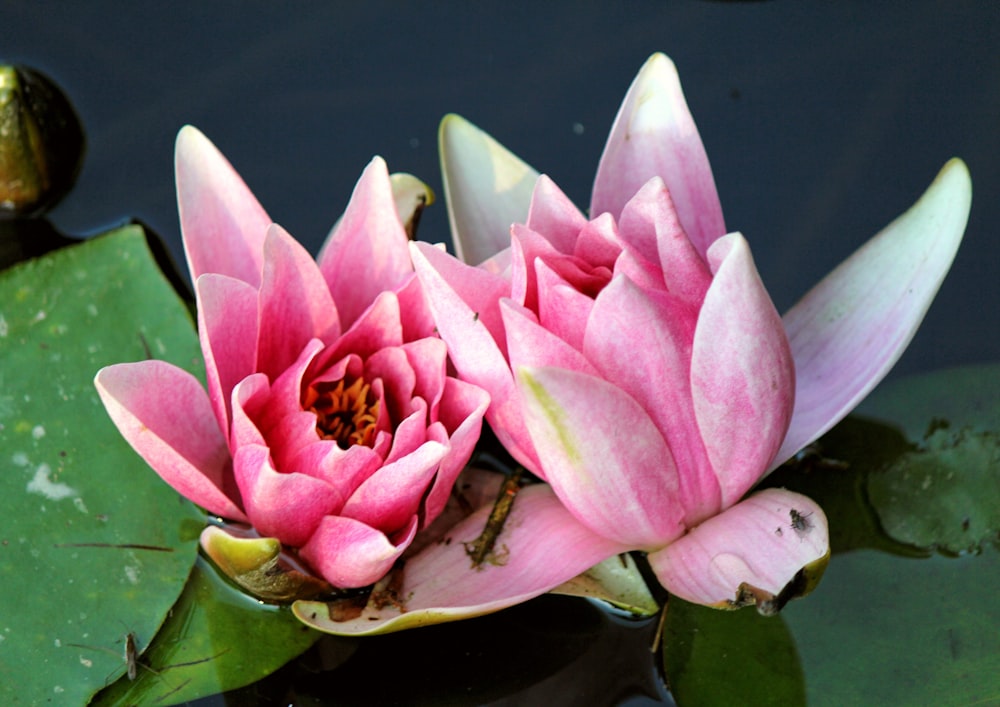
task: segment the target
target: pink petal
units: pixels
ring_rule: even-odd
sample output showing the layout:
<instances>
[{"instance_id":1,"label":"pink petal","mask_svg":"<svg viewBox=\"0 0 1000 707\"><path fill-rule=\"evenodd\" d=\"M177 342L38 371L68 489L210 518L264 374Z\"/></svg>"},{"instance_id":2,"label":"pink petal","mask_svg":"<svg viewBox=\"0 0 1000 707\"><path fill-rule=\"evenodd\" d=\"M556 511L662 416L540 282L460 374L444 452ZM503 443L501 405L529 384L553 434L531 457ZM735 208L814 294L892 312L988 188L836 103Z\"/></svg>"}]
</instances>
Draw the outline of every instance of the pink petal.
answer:
<instances>
[{"instance_id":1,"label":"pink petal","mask_svg":"<svg viewBox=\"0 0 1000 707\"><path fill-rule=\"evenodd\" d=\"M474 265L486 260L509 246L509 230L511 223L525 221L538 173L507 150L489 135L459 116L451 114L442 119L439 134L439 144L446 201L457 255L464 262Z\"/></svg>"},{"instance_id":2,"label":"pink petal","mask_svg":"<svg viewBox=\"0 0 1000 707\"><path fill-rule=\"evenodd\" d=\"M305 249L278 225L271 225L264 246L264 264L259 303L259 329L257 370L266 374L273 380L293 362L297 359L304 346L312 339L334 337L339 333L338 310L315 262Z\"/></svg>"},{"instance_id":3,"label":"pink petal","mask_svg":"<svg viewBox=\"0 0 1000 707\"><path fill-rule=\"evenodd\" d=\"M550 333L578 351L583 350L586 327L592 311L594 299L568 283L554 271L542 259L535 262L535 273L538 289L537 318L539 324ZM508 329L508 341L512 338Z\"/></svg>"},{"instance_id":4,"label":"pink petal","mask_svg":"<svg viewBox=\"0 0 1000 707\"><path fill-rule=\"evenodd\" d=\"M383 466L359 486L340 512L342 516L353 518L388 534L398 531L411 517L416 516L424 496L447 450L445 446L436 442L427 442L403 458Z\"/></svg>"},{"instance_id":5,"label":"pink petal","mask_svg":"<svg viewBox=\"0 0 1000 707\"><path fill-rule=\"evenodd\" d=\"M579 291L593 297L607 284L611 277L611 268L615 255L605 264L590 262L578 256L559 253L545 237L520 224L515 224L511 230L511 273L510 298L532 310L537 309L537 283L535 274L538 260L544 261L546 266ZM609 216L600 223L594 223L587 226L605 231L614 228Z\"/></svg>"},{"instance_id":6,"label":"pink petal","mask_svg":"<svg viewBox=\"0 0 1000 707\"><path fill-rule=\"evenodd\" d=\"M732 505L762 476L785 436L794 402L795 371L781 321L759 277L745 239L740 234L731 234L716 242L708 253L715 275L700 313L694 339L691 374L693 398L699 428L722 491L722 508Z\"/></svg>"},{"instance_id":7,"label":"pink petal","mask_svg":"<svg viewBox=\"0 0 1000 707\"><path fill-rule=\"evenodd\" d=\"M661 583L674 595L698 604L725 607L736 601L743 583L776 596L794 579L799 570L827 556L829 552L827 521L822 509L811 499L783 489L768 489L753 495L695 528L663 549L648 556L650 564Z\"/></svg>"},{"instance_id":8,"label":"pink petal","mask_svg":"<svg viewBox=\"0 0 1000 707\"><path fill-rule=\"evenodd\" d=\"M508 335L508 346L512 368L516 369L522 366L539 367L550 366L572 370L591 375L598 375L597 370L578 349L574 348L551 331L539 325L536 317L527 309L509 300L501 300L501 306Z\"/></svg>"},{"instance_id":9,"label":"pink petal","mask_svg":"<svg viewBox=\"0 0 1000 707\"><path fill-rule=\"evenodd\" d=\"M559 368L522 368L518 369L519 388L523 397L524 418L547 478L558 496L576 518L594 531L614 541L636 548L660 547L682 534L684 509L678 501L679 481L671 452L651 419L638 403L619 388L599 378Z\"/></svg>"},{"instance_id":10,"label":"pink petal","mask_svg":"<svg viewBox=\"0 0 1000 707\"><path fill-rule=\"evenodd\" d=\"M205 363L209 395L221 430L228 430L231 417L230 396L237 383L256 371L258 328L258 291L241 280L213 273L206 273L195 281L197 301L198 331Z\"/></svg>"},{"instance_id":11,"label":"pink petal","mask_svg":"<svg viewBox=\"0 0 1000 707\"><path fill-rule=\"evenodd\" d=\"M179 211L185 251L193 281L204 273L218 273L239 279L255 287L259 286L263 257L263 242L271 220L241 178L213 144L196 128L186 125L178 134L175 151L175 164Z\"/></svg>"},{"instance_id":12,"label":"pink petal","mask_svg":"<svg viewBox=\"0 0 1000 707\"><path fill-rule=\"evenodd\" d=\"M599 164L591 201L591 217L608 211L617 219L626 204L651 177L660 176L670 191L684 229L700 254L704 255L713 241L726 233L722 212L707 156L683 95L676 69L670 59L659 53L653 55L642 68L630 88L616 118Z\"/></svg>"},{"instance_id":13,"label":"pink petal","mask_svg":"<svg viewBox=\"0 0 1000 707\"><path fill-rule=\"evenodd\" d=\"M361 359L365 359L386 348L400 346L403 342L403 329L401 321L400 303L395 294L391 292L383 292L377 296L374 302L352 323L351 327L319 354L312 369L316 375L324 374L325 369L339 361L346 356L353 355Z\"/></svg>"},{"instance_id":14,"label":"pink petal","mask_svg":"<svg viewBox=\"0 0 1000 707\"><path fill-rule=\"evenodd\" d=\"M408 239L398 214L386 163L376 156L366 168L356 186L345 213L328 238L319 255L319 266L335 302L344 328L349 327L381 292L394 290L401 286L413 272L408 251Z\"/></svg>"},{"instance_id":15,"label":"pink petal","mask_svg":"<svg viewBox=\"0 0 1000 707\"><path fill-rule=\"evenodd\" d=\"M340 448L335 441L318 440L295 450L294 456L289 460L286 468L322 480L336 490L338 498L342 498L344 503L356 490L360 484L382 467L383 459L371 448L361 445L353 445L345 450ZM330 513L340 513L343 503L332 507Z\"/></svg>"},{"instance_id":16,"label":"pink petal","mask_svg":"<svg viewBox=\"0 0 1000 707\"><path fill-rule=\"evenodd\" d=\"M626 547L595 534L574 519L546 485L534 485L520 490L494 547L495 558L474 568L464 546L480 536L492 506L485 506L452 529L443 541L428 547L406 562L399 596L404 598L404 612L391 604L376 610L371 604L358 619L339 622L329 619L326 605L316 602L297 602L292 609L304 623L330 633L349 635L377 634L482 615L522 602L546 592L609 557L625 551Z\"/></svg>"},{"instance_id":17,"label":"pink petal","mask_svg":"<svg viewBox=\"0 0 1000 707\"><path fill-rule=\"evenodd\" d=\"M675 296L692 305L700 305L711 281L711 276L705 262L696 250L681 226L673 201L661 178L653 177L625 206L620 219L620 237L646 261L658 265L662 273L663 285Z\"/></svg>"},{"instance_id":18,"label":"pink petal","mask_svg":"<svg viewBox=\"0 0 1000 707\"><path fill-rule=\"evenodd\" d=\"M234 387L232 395L232 415L229 444L231 449L235 450L247 445L257 445L266 446L266 442L257 422L263 415L263 411L269 408L271 385L264 374L254 374L241 381Z\"/></svg>"},{"instance_id":19,"label":"pink petal","mask_svg":"<svg viewBox=\"0 0 1000 707\"><path fill-rule=\"evenodd\" d=\"M427 519L433 519L443 510L457 477L470 458L480 435L483 416L489 404L489 395L477 386L449 377L445 382L438 419L448 432L449 449L442 461L432 489L424 502Z\"/></svg>"},{"instance_id":20,"label":"pink petal","mask_svg":"<svg viewBox=\"0 0 1000 707\"><path fill-rule=\"evenodd\" d=\"M541 175L535 184L525 225L531 230L544 236L558 252L572 255L575 251L577 238L580 232L587 224L587 220L579 210L547 175Z\"/></svg>"},{"instance_id":21,"label":"pink petal","mask_svg":"<svg viewBox=\"0 0 1000 707\"><path fill-rule=\"evenodd\" d=\"M281 473L272 466L268 448L257 445L245 445L235 451L233 463L234 473L245 501L246 515L260 535L277 538L284 544L295 547L303 545L316 530L324 516L343 504L343 500L333 487L314 477L299 473Z\"/></svg>"},{"instance_id":22,"label":"pink petal","mask_svg":"<svg viewBox=\"0 0 1000 707\"><path fill-rule=\"evenodd\" d=\"M720 504L718 481L709 460L696 419L690 383L694 311L664 292L644 292L624 277L617 277L596 297L584 344L584 354L600 372L600 377L619 388L640 406L655 424L658 438L664 440L670 451L670 458L680 471L678 478L679 492L676 498L688 522L693 518L699 520L718 511Z\"/></svg>"},{"instance_id":23,"label":"pink petal","mask_svg":"<svg viewBox=\"0 0 1000 707\"><path fill-rule=\"evenodd\" d=\"M240 494L233 483L229 451L225 439L219 428L208 397L201 385L192 375L166 362L150 360L134 363L118 364L101 369L95 378L95 385L112 421L136 452L171 486L181 494L211 512L234 520L247 521L239 505Z\"/></svg>"},{"instance_id":24,"label":"pink petal","mask_svg":"<svg viewBox=\"0 0 1000 707\"><path fill-rule=\"evenodd\" d=\"M403 327L403 341L411 341L435 335L435 326L432 314L426 301L420 281L415 274L395 293L399 302L400 316Z\"/></svg>"},{"instance_id":25,"label":"pink petal","mask_svg":"<svg viewBox=\"0 0 1000 707\"><path fill-rule=\"evenodd\" d=\"M411 249L413 261L442 339L447 343L451 360L462 379L486 390L492 396L487 418L501 443L525 468L535 471L539 466L522 422L512 374L506 361L505 338L498 302L509 293L509 282L503 278L463 264L433 246L415 243Z\"/></svg>"},{"instance_id":26,"label":"pink petal","mask_svg":"<svg viewBox=\"0 0 1000 707\"><path fill-rule=\"evenodd\" d=\"M408 528L396 544L384 534L354 519L329 515L300 551L301 556L313 566L328 581L340 588L355 588L372 584L382 578L390 569L412 540L416 532L416 517L412 518Z\"/></svg>"},{"instance_id":27,"label":"pink petal","mask_svg":"<svg viewBox=\"0 0 1000 707\"><path fill-rule=\"evenodd\" d=\"M967 168L961 160L951 159L915 205L876 235L822 280L783 317L795 362L797 379L795 407L790 429L771 467L775 467L834 426L861 401L890 370L912 338L949 269L964 232L971 201L971 182Z\"/></svg>"}]
</instances>

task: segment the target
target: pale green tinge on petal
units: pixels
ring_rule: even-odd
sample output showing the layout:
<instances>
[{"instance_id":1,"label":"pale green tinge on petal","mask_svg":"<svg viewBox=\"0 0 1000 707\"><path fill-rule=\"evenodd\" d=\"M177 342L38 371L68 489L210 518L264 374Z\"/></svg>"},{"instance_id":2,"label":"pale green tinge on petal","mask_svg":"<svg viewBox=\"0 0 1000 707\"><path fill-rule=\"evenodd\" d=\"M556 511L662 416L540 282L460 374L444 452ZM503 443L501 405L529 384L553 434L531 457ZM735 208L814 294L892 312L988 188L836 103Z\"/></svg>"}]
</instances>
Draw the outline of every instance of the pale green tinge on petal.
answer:
<instances>
[{"instance_id":1,"label":"pale green tinge on petal","mask_svg":"<svg viewBox=\"0 0 1000 707\"><path fill-rule=\"evenodd\" d=\"M201 536L201 546L220 570L248 593L269 602L284 603L328 593L333 589L328 583L307 573L282 554L282 545L276 538L246 537L237 537L216 526L207 526Z\"/></svg>"},{"instance_id":2,"label":"pale green tinge on petal","mask_svg":"<svg viewBox=\"0 0 1000 707\"><path fill-rule=\"evenodd\" d=\"M913 336L950 267L964 233L971 202L971 181L966 165L959 158L950 159L918 202L855 252L812 289L783 318L796 367L795 408L788 433L770 468L775 468L807 444L821 436L851 411L891 369Z\"/></svg>"},{"instance_id":3,"label":"pale green tinge on petal","mask_svg":"<svg viewBox=\"0 0 1000 707\"><path fill-rule=\"evenodd\" d=\"M630 554L622 554L604 561L580 575L553 589L551 593L598 599L605 601L620 609L642 616L649 616L658 612L660 608L650 592Z\"/></svg>"},{"instance_id":4,"label":"pale green tinge on petal","mask_svg":"<svg viewBox=\"0 0 1000 707\"><path fill-rule=\"evenodd\" d=\"M434 203L435 195L431 188L415 176L407 173L392 173L390 177L390 183L397 211L408 237L413 241L420 216L424 208Z\"/></svg>"},{"instance_id":5,"label":"pale green tinge on petal","mask_svg":"<svg viewBox=\"0 0 1000 707\"><path fill-rule=\"evenodd\" d=\"M484 606L478 607L476 611L470 611L466 608L432 608L412 610L402 613L395 607L387 606L378 611L367 610L362 616L349 620L338 619L327 603L314 601L297 601L292 606L292 612L302 623L314 629L335 635L366 636L387 634L399 631L472 618L490 613L496 609ZM365 626L366 621L370 621L371 629Z\"/></svg>"},{"instance_id":6,"label":"pale green tinge on petal","mask_svg":"<svg viewBox=\"0 0 1000 707\"><path fill-rule=\"evenodd\" d=\"M510 224L525 221L538 172L505 148L488 134L458 115L450 114L443 119L439 131L439 146L447 207L457 255L464 262L476 265L510 246Z\"/></svg>"}]
</instances>

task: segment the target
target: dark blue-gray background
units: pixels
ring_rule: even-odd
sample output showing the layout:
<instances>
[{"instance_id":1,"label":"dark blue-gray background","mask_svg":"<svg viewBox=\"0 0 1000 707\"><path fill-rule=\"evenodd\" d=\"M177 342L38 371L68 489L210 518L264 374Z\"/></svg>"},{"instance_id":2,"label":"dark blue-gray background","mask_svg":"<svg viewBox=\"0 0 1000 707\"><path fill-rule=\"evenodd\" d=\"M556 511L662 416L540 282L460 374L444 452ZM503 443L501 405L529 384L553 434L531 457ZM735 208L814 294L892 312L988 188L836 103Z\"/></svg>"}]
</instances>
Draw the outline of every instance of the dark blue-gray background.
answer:
<instances>
[{"instance_id":1,"label":"dark blue-gray background","mask_svg":"<svg viewBox=\"0 0 1000 707\"><path fill-rule=\"evenodd\" d=\"M75 234L93 233L133 215L152 225L180 254L172 175L173 138L186 122L200 127L234 163L270 214L315 252L372 154L384 155L393 171L412 171L441 193L436 150L437 124L445 112L458 112L481 126L538 169L550 174L579 205L586 206L595 168L614 114L635 73L652 51L664 51L673 58L711 160L729 228L748 235L765 282L782 311L828 270L915 200L951 155L964 157L973 175L974 199L967 235L951 274L920 333L895 374L999 359L996 227L1000 189L1000 3L914 0L904 3L725 2L375 3L290 4L249 2L61 3L20 0L0 6L0 59L35 65L59 81L79 109L89 137L89 153L75 192L50 215L57 227ZM440 204L425 215L420 234L426 240L445 239L448 221Z\"/></svg>"}]
</instances>

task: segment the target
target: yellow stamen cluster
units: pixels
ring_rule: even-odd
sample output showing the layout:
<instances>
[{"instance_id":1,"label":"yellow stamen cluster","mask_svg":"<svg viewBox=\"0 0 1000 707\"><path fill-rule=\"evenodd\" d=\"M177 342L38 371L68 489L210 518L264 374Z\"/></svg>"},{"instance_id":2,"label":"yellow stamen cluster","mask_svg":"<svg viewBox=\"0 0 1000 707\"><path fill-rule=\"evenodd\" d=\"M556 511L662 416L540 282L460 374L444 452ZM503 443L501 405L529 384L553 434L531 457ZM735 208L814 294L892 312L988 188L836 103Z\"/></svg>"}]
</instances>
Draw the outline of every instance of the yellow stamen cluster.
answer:
<instances>
[{"instance_id":1,"label":"yellow stamen cluster","mask_svg":"<svg viewBox=\"0 0 1000 707\"><path fill-rule=\"evenodd\" d=\"M317 416L316 430L321 439L336 441L343 450L355 445L373 446L380 405L379 401L372 395L369 384L361 378L357 378L347 386L346 379L315 383L307 388L304 395L303 408L315 412Z\"/></svg>"}]
</instances>

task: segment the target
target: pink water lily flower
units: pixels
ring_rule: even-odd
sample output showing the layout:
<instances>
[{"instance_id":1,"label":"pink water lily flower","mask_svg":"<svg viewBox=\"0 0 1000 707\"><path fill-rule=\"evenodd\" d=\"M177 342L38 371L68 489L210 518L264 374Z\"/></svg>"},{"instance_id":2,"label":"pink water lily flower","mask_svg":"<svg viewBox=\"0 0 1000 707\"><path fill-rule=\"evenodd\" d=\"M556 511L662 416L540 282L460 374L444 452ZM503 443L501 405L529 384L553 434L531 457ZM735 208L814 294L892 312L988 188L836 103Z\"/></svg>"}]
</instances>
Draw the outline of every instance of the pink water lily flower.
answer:
<instances>
[{"instance_id":1,"label":"pink water lily flower","mask_svg":"<svg viewBox=\"0 0 1000 707\"><path fill-rule=\"evenodd\" d=\"M198 329L207 372L208 391L192 374L164 362L152 360L108 366L97 373L96 386L111 418L135 450L178 492L220 517L252 524L259 534L277 539L330 583L339 587L361 587L379 580L413 541L414 535L440 513L477 440L488 398L480 388L446 375L446 345L435 336L407 251L407 238L384 161L376 157L365 170L342 219L331 234L317 262L296 241L270 219L232 167L203 134L187 126L178 135L176 153L178 199L185 250L197 297Z\"/></svg>"},{"instance_id":2,"label":"pink water lily flower","mask_svg":"<svg viewBox=\"0 0 1000 707\"><path fill-rule=\"evenodd\" d=\"M359 621L321 626L340 633L368 633L491 611L548 590L602 558L624 550L644 549L659 580L671 593L697 603L723 607L755 602L777 609L800 570L822 562L829 552L826 518L812 499L778 488L744 496L764 475L840 421L887 373L912 337L955 256L968 216L972 188L963 162L952 159L920 200L813 288L785 317L779 317L756 271L747 242L739 233L727 233L707 158L669 58L657 53L641 69L622 105L598 167L588 221L556 186L457 115L446 117L441 130L442 163L456 249L465 263L423 243L411 246L416 269L459 376L491 392L487 421L517 460L547 482L516 501L502 536L507 564L470 570L457 541L433 547L407 564L405 613L369 610ZM451 540L469 542L483 528L485 510L452 530Z\"/></svg>"}]
</instances>

